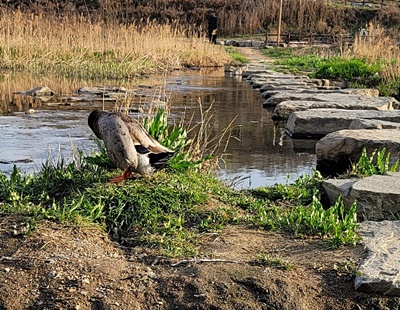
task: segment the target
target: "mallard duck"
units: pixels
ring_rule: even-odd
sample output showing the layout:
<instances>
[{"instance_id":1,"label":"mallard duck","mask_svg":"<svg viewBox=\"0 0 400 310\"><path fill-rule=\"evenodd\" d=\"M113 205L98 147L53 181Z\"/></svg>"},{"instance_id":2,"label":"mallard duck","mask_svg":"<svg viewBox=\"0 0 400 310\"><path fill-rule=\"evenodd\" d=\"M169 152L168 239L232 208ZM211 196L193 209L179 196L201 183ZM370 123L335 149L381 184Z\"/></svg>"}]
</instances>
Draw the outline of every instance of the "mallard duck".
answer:
<instances>
[{"instance_id":1,"label":"mallard duck","mask_svg":"<svg viewBox=\"0 0 400 310\"><path fill-rule=\"evenodd\" d=\"M109 180L113 183L119 183L131 177L133 171L144 176L149 175L165 166L166 164L174 154L174 152L160 144L155 138L151 137L141 124L133 118L123 113L94 110L90 114L88 118L88 125L99 139L103 140L108 154L112 161L120 168L124 170L123 174Z\"/></svg>"}]
</instances>

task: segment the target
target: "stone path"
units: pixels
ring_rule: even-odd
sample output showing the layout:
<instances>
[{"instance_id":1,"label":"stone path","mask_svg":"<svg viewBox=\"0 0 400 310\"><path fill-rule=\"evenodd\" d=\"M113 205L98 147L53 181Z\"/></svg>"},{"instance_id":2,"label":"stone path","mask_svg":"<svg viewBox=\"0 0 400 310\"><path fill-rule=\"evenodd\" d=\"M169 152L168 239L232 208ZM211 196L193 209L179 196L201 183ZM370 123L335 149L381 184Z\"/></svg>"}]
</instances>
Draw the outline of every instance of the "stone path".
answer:
<instances>
[{"instance_id":1,"label":"stone path","mask_svg":"<svg viewBox=\"0 0 400 310\"><path fill-rule=\"evenodd\" d=\"M361 261L355 283L355 289L368 292L379 293L389 296L400 296L400 220L390 221L386 220L381 222L371 221L364 221L360 223L359 234L363 239L366 251L366 257ZM353 190L354 195L358 193L358 199L368 200L368 208L373 208L377 206L383 207L382 212L377 215L379 219L385 218L384 213L399 209L400 203L400 172L389 176L375 176L358 180L328 180L329 186L335 189L335 199L339 194L346 195L348 200ZM286 77L291 78L290 82L268 90L268 94L264 93L263 97L270 98L275 94L282 97L282 92L294 93L299 92L299 83L294 83L296 77L274 73L271 69L272 60L262 55L259 48L241 47L239 52L249 59L248 65L243 75L252 84L258 83L263 80L267 82L273 79L278 80ZM331 93L331 90L322 90L318 93L318 82L314 81L315 87L311 86L311 94ZM373 126L369 120L366 125L364 121L360 121L354 126ZM394 125L400 123L396 118L400 111L392 111L396 116L392 128L399 128ZM387 119L378 120L377 128L381 128ZM388 100L398 108L397 101ZM389 205L395 209L386 210L385 205ZM379 113L384 111L369 111L375 113ZM377 97L372 93L368 97ZM324 123L324 115L320 118ZM262 88L257 85L256 89ZM336 89L336 93L341 91ZM338 109L336 113L341 113Z\"/></svg>"}]
</instances>

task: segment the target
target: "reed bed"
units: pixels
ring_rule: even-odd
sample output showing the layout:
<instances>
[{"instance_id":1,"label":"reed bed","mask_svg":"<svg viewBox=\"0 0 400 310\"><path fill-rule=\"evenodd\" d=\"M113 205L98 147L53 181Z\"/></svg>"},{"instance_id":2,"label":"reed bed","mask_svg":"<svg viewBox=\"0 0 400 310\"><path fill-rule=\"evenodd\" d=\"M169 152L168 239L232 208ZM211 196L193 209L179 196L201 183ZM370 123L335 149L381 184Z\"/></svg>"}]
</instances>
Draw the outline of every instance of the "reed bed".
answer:
<instances>
[{"instance_id":1,"label":"reed bed","mask_svg":"<svg viewBox=\"0 0 400 310\"><path fill-rule=\"evenodd\" d=\"M369 64L378 64L382 67L379 73L381 79L386 82L392 82L398 80L400 75L400 50L394 39L388 36L386 30L381 26L370 23L368 29L368 35L364 36L356 36L354 43L344 54L344 58L355 58L364 59Z\"/></svg>"},{"instance_id":2,"label":"reed bed","mask_svg":"<svg viewBox=\"0 0 400 310\"><path fill-rule=\"evenodd\" d=\"M40 14L35 15L16 11L10 11L4 13L0 21L0 67L7 70L28 72L35 75L50 74L57 76L76 78L106 78L110 79L130 78L144 73L163 72L173 69L192 66L207 67L224 66L232 61L221 46L211 45L206 38L198 35L173 23L160 25L149 21L144 22L144 26L124 25L111 22L102 21L90 23L86 18L73 15L62 18L50 18Z\"/></svg>"}]
</instances>

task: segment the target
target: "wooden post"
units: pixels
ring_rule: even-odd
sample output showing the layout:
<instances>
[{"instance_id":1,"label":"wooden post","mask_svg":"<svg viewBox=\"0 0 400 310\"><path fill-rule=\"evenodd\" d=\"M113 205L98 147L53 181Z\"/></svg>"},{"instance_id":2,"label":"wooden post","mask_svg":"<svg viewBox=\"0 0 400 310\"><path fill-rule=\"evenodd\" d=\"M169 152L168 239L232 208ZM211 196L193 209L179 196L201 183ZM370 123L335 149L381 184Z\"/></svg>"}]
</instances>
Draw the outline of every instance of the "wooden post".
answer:
<instances>
[{"instance_id":1,"label":"wooden post","mask_svg":"<svg viewBox=\"0 0 400 310\"><path fill-rule=\"evenodd\" d=\"M277 47L278 47L280 42L281 26L282 14L283 4L283 0L280 0L279 16L278 19L278 26L277 43Z\"/></svg>"}]
</instances>

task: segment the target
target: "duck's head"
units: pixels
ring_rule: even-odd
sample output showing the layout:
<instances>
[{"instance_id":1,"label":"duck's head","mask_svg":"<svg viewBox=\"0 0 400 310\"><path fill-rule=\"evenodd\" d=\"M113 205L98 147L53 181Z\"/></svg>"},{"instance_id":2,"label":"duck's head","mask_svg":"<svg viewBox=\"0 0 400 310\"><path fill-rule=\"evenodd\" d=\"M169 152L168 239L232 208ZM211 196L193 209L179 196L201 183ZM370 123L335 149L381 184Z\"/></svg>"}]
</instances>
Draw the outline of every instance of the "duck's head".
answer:
<instances>
[{"instance_id":1,"label":"duck's head","mask_svg":"<svg viewBox=\"0 0 400 310\"><path fill-rule=\"evenodd\" d=\"M98 121L102 115L108 113L103 111L93 110L89 115L88 120L88 124L96 136L98 138L102 140L102 138L98 125Z\"/></svg>"}]
</instances>

